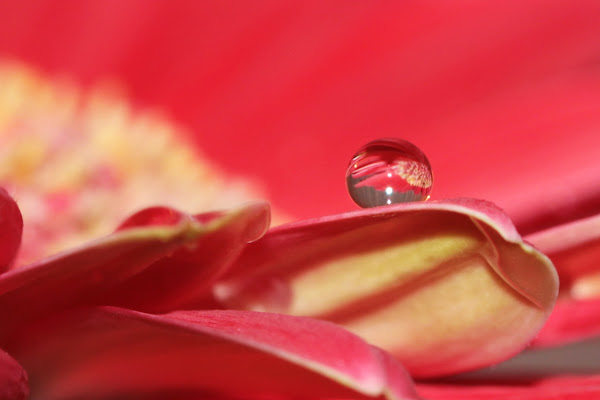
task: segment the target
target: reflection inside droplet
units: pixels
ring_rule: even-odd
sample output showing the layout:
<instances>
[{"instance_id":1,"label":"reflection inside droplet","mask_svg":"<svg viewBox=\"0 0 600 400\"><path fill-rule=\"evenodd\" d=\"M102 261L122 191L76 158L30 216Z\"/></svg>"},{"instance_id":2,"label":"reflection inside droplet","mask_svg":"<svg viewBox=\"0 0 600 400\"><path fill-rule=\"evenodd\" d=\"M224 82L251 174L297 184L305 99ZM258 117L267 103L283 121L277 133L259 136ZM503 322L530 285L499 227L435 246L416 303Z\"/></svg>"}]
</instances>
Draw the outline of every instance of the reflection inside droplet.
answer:
<instances>
[{"instance_id":1,"label":"reflection inside droplet","mask_svg":"<svg viewBox=\"0 0 600 400\"><path fill-rule=\"evenodd\" d=\"M430 163L422 151L411 143L401 139L391 138L386 138L373 141L365 145L353 156L346 173L346 181L349 192L353 200L360 206L365 208L397 203L427 200L432 190L433 178Z\"/></svg>"}]
</instances>

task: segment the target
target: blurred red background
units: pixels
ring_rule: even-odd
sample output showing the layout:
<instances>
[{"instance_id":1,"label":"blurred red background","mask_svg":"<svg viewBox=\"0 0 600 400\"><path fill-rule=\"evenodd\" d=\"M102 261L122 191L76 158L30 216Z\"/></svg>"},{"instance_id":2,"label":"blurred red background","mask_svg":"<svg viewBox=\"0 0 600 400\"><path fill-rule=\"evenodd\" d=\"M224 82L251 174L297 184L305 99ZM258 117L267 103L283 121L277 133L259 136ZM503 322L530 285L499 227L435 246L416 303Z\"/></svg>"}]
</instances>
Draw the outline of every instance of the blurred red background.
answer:
<instances>
[{"instance_id":1,"label":"blurred red background","mask_svg":"<svg viewBox=\"0 0 600 400\"><path fill-rule=\"evenodd\" d=\"M276 206L299 218L356 209L346 192L344 176L349 158L362 144L379 137L396 136L412 141L425 151L434 169L435 181L432 200L462 195L490 199L508 211L524 232L595 212L600 201L600 1L464 1L456 2L412 1L393 2L169 1L44 1L0 2L0 57L26 61L52 74L69 75L85 86L109 78L122 82L138 106L160 106L194 132L193 140L206 155L230 173L247 176L263 183Z\"/></svg>"}]
</instances>

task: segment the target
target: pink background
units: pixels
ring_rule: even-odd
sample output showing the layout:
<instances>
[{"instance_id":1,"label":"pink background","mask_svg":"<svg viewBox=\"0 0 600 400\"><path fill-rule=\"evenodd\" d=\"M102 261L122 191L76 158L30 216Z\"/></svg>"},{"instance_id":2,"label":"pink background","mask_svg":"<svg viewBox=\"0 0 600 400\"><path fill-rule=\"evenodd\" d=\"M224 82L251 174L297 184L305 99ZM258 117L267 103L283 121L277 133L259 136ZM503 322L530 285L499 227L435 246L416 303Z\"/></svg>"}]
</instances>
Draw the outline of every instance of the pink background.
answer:
<instances>
[{"instance_id":1,"label":"pink background","mask_svg":"<svg viewBox=\"0 0 600 400\"><path fill-rule=\"evenodd\" d=\"M121 80L139 106L161 106L194 132L193 140L206 155L230 173L256 178L265 186L275 205L299 218L334 213L356 208L346 193L344 173L352 153L369 140L393 135L412 141L424 150L433 165L435 179L432 200L463 195L489 199L506 209L524 232L595 212L600 201L600 2L594 0L577 2L504 0L487 2L463 1L449 3L429 1L366 2L197 1L30 1L0 3L0 56L27 61L52 74L70 75L85 85L109 78Z\"/></svg>"}]
</instances>

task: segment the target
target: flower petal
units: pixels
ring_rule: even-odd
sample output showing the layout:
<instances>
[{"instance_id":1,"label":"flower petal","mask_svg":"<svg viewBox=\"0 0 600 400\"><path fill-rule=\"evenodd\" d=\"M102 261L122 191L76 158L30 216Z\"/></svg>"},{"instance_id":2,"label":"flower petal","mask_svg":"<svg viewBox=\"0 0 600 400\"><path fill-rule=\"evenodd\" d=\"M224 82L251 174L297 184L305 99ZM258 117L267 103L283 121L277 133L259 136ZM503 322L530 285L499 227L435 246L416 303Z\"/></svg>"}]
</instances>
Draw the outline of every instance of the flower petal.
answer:
<instances>
[{"instance_id":1,"label":"flower petal","mask_svg":"<svg viewBox=\"0 0 600 400\"><path fill-rule=\"evenodd\" d=\"M157 261L140 273L109 291L101 294L100 303L120 306L148 312L166 312L178 309L203 307L198 304L206 298L210 286L218 276L222 274L247 244L263 236L268 228L270 219L269 204L262 202L257 202L231 212L212 212L191 217L196 223L205 224L205 233L189 244L178 248L171 254ZM171 225L175 210L161 207L143 211L133 216L123 223L120 228L143 225L160 221Z\"/></svg>"},{"instance_id":2,"label":"flower petal","mask_svg":"<svg viewBox=\"0 0 600 400\"><path fill-rule=\"evenodd\" d=\"M230 253L237 254L241 243L256 239L268 224L268 204L258 203L228 213L205 224L200 219L173 211L166 217L165 210L145 211L145 216L133 217L122 230L77 249L54 256L30 266L17 269L0 276L0 318L3 322L0 334L25 320L66 307L72 307L82 302L119 303L136 304L150 309L162 300L167 305L188 301L191 296L198 296L198 292L186 293L185 289L199 280L210 281L210 277L219 273L225 266ZM201 252L204 258L195 261L210 260L211 264L205 265L180 262L188 256L192 257ZM175 274L166 268L182 268ZM151 280L158 277L164 280L156 282ZM189 246L190 250L183 250L182 246ZM140 291L144 288L154 291Z\"/></svg>"},{"instance_id":3,"label":"flower petal","mask_svg":"<svg viewBox=\"0 0 600 400\"><path fill-rule=\"evenodd\" d=\"M28 381L27 374L20 364L4 351L0 349L0 399L13 400L24 400L28 398L29 392Z\"/></svg>"},{"instance_id":4,"label":"flower petal","mask_svg":"<svg viewBox=\"0 0 600 400\"><path fill-rule=\"evenodd\" d=\"M209 396L232 398L265 398L269 396L281 396L287 398L358 398L417 399L410 376L391 358L343 329L327 322L275 314L232 311L181 311L159 316L110 307L80 309L35 325L13 336L7 345L29 372L32 398L54 399L91 397L95 399L148 394L156 392L167 394L183 390L196 392L198 398Z\"/></svg>"},{"instance_id":5,"label":"flower petal","mask_svg":"<svg viewBox=\"0 0 600 400\"><path fill-rule=\"evenodd\" d=\"M505 214L492 204L481 200L459 199L454 201L403 204L328 217L274 228L258 242L248 246L226 277L217 283L214 291L216 298L228 307L272 311L323 318L339 323L373 343L395 354L414 376L423 377L453 373L499 362L522 350L541 328L555 302L558 290L558 280L550 259L523 242Z\"/></svg>"},{"instance_id":6,"label":"flower petal","mask_svg":"<svg viewBox=\"0 0 600 400\"><path fill-rule=\"evenodd\" d=\"M20 245L23 226L22 216L16 203L3 188L0 188L0 273L6 271L10 266L14 260Z\"/></svg>"},{"instance_id":7,"label":"flower petal","mask_svg":"<svg viewBox=\"0 0 600 400\"><path fill-rule=\"evenodd\" d=\"M552 228L526 237L526 239L548 255L554 263L561 280L561 296L546 325L534 342L534 346L544 346L557 345L577 340L600 335L600 283L597 278L600 274L600 215L591 217Z\"/></svg>"},{"instance_id":8,"label":"flower petal","mask_svg":"<svg viewBox=\"0 0 600 400\"><path fill-rule=\"evenodd\" d=\"M555 346L600 335L600 299L577 300L561 299L557 303L550 316L547 323L533 342L531 346L540 347Z\"/></svg>"},{"instance_id":9,"label":"flower petal","mask_svg":"<svg viewBox=\"0 0 600 400\"><path fill-rule=\"evenodd\" d=\"M554 376L519 382L466 382L460 381L456 383L438 384L418 384L419 393L431 400L457 400L472 399L503 400L508 399L531 400L563 399L567 400L588 400L597 399L600 395L600 375L575 376Z\"/></svg>"},{"instance_id":10,"label":"flower petal","mask_svg":"<svg viewBox=\"0 0 600 400\"><path fill-rule=\"evenodd\" d=\"M561 291L572 297L582 299L588 297L593 297L593 291L588 289L587 291L581 290L581 283L590 275L600 273L600 214L594 216L559 226L527 236L527 240L550 257L554 263L561 280ZM600 286L596 292L600 297Z\"/></svg>"}]
</instances>

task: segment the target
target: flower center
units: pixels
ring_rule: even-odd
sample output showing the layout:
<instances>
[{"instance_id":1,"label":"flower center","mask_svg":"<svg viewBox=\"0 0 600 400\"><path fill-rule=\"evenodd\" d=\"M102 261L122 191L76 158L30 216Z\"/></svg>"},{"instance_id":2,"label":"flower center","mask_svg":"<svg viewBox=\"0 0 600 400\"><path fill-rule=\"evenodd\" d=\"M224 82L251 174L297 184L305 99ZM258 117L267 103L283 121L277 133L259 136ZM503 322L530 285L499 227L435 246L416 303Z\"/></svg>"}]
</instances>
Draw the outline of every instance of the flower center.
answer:
<instances>
[{"instance_id":1,"label":"flower center","mask_svg":"<svg viewBox=\"0 0 600 400\"><path fill-rule=\"evenodd\" d=\"M5 63L0 65L0 148L0 182L17 201L24 217L24 238L19 264L50 254L112 231L125 216L141 208L157 204L175 207L188 212L227 208L261 196L251 184L240 179L228 177L200 155L187 140L189 134L156 111L135 110L121 92L104 88L85 93L72 84L48 79L21 64Z\"/></svg>"}]
</instances>

